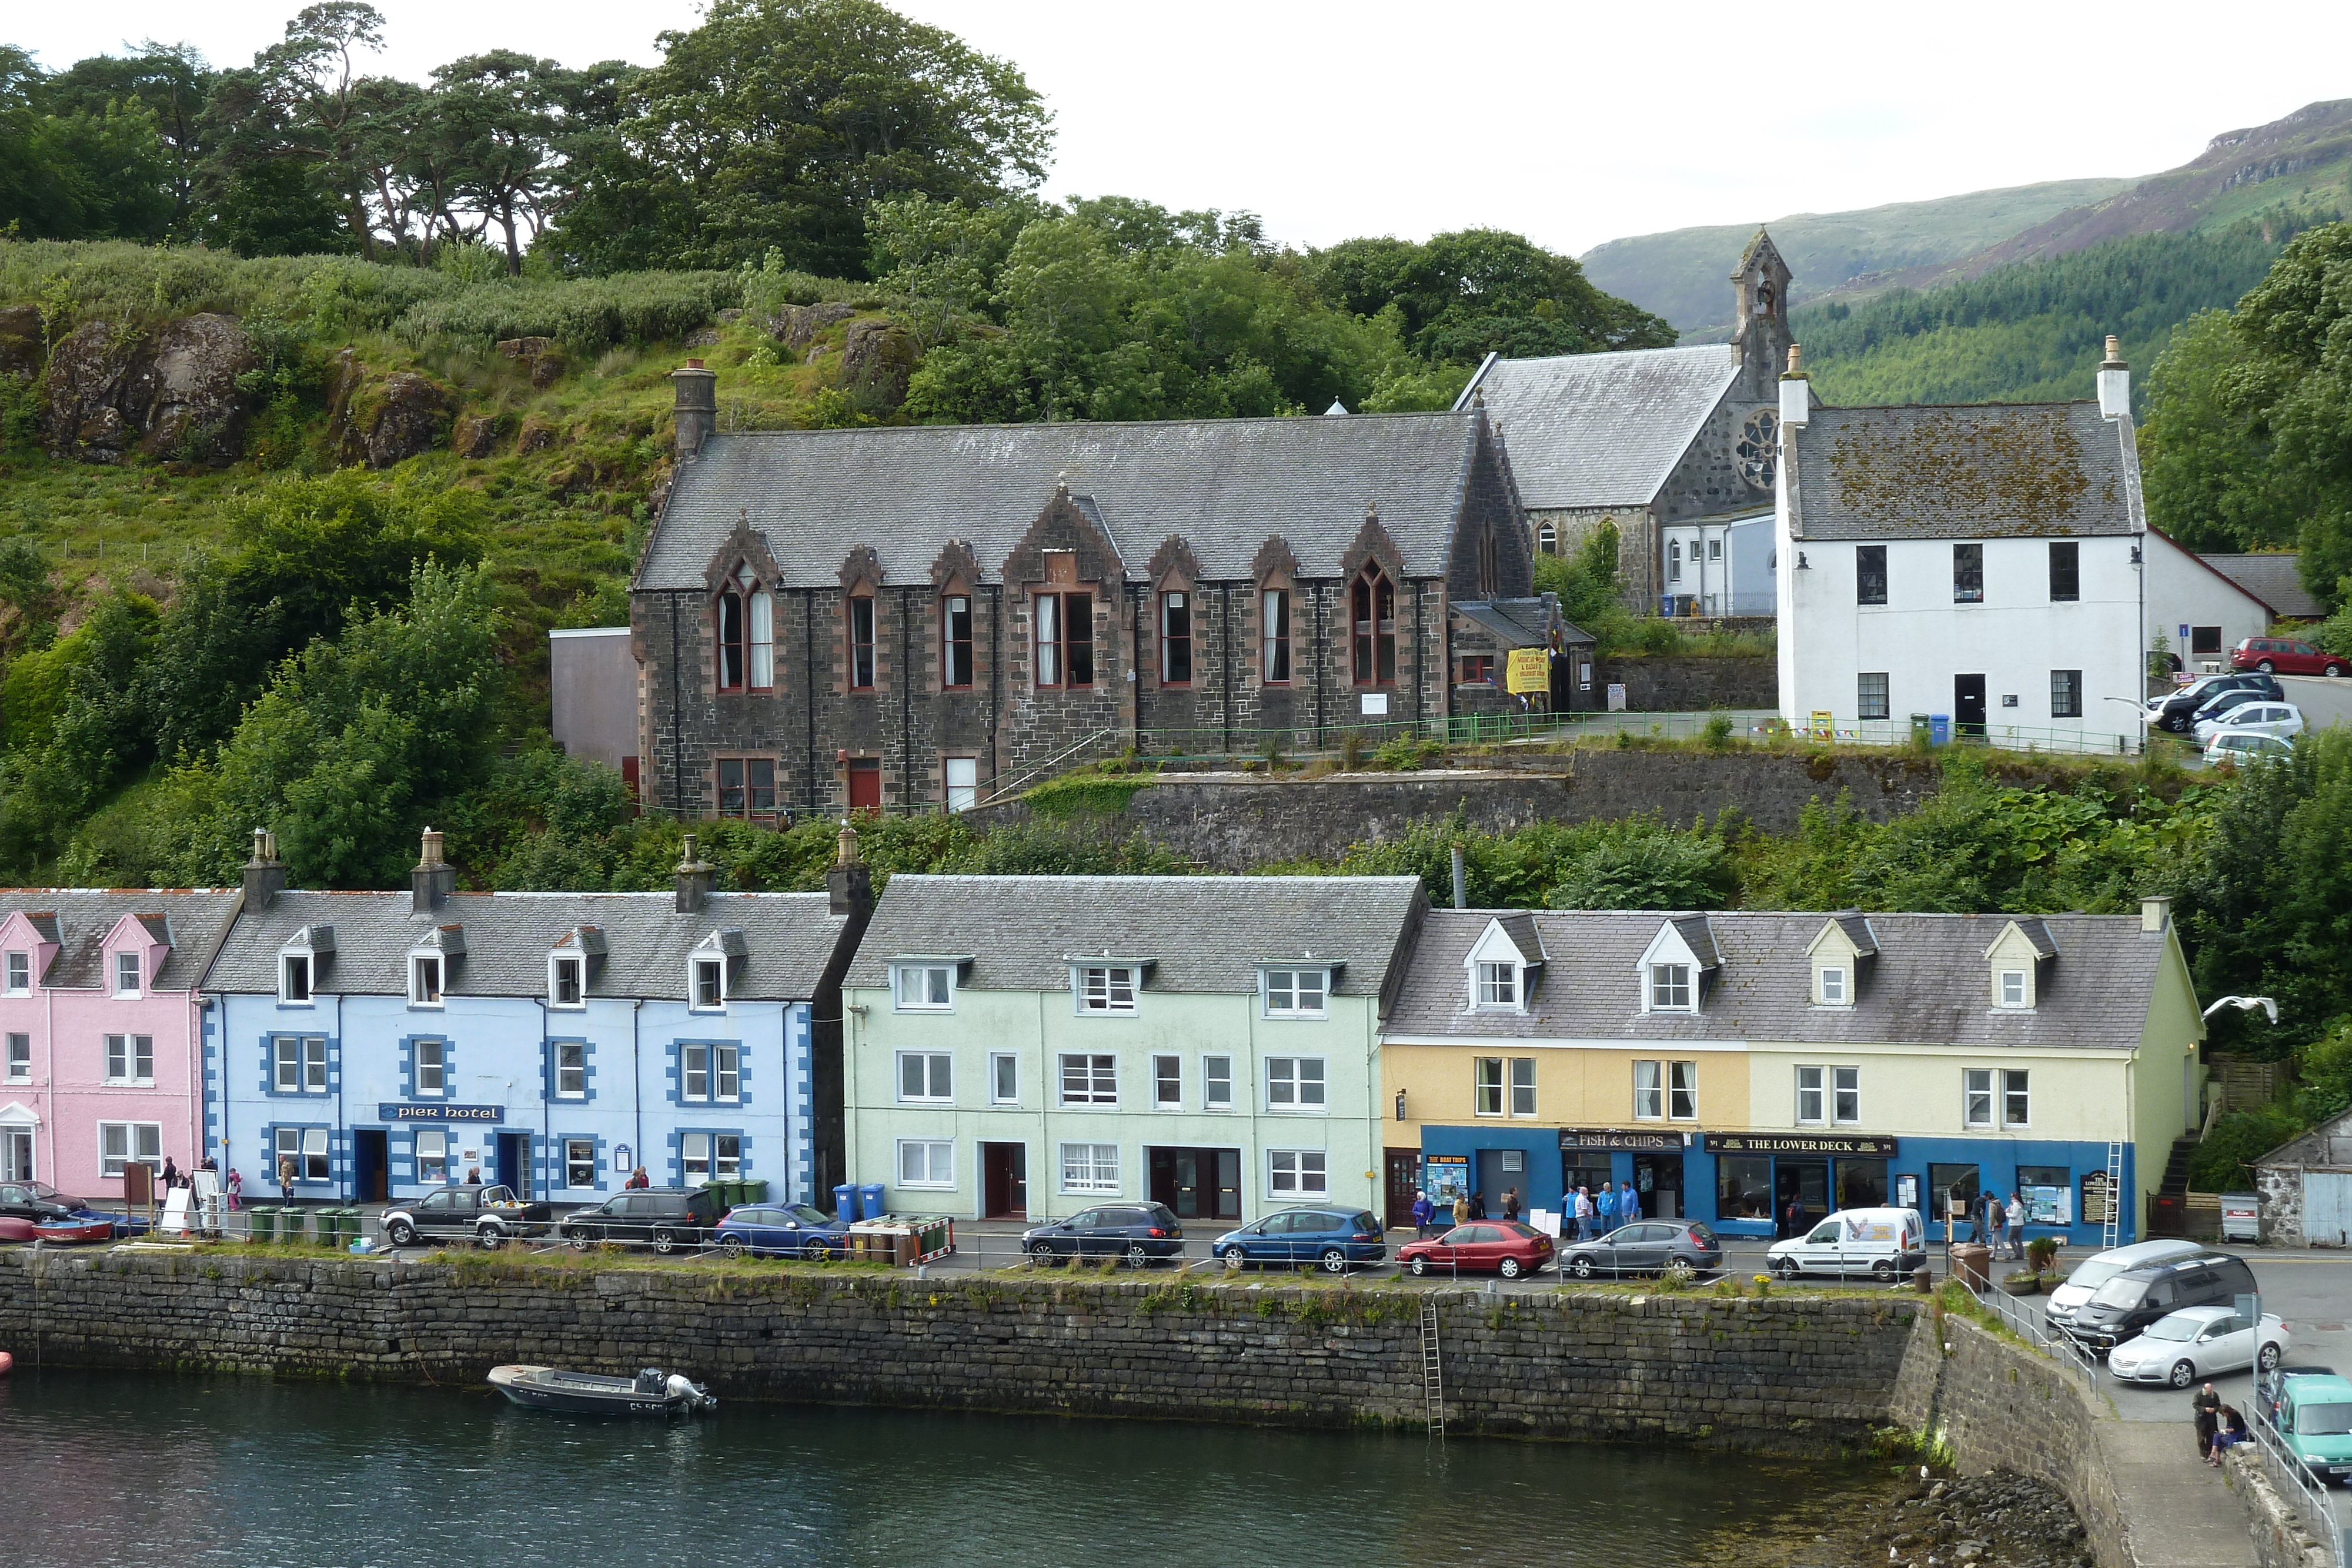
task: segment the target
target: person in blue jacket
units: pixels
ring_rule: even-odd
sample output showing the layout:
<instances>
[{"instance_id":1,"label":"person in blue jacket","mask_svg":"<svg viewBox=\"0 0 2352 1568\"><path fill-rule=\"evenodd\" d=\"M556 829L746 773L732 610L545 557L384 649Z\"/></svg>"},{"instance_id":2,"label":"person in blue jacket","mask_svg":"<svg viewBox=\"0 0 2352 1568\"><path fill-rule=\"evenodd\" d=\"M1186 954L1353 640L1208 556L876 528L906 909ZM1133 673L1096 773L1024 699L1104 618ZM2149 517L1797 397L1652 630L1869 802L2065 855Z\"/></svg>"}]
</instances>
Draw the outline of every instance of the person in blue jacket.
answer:
<instances>
[{"instance_id":1,"label":"person in blue jacket","mask_svg":"<svg viewBox=\"0 0 2352 1568\"><path fill-rule=\"evenodd\" d=\"M1417 1191L1411 1211L1414 1221L1417 1239L1425 1239L1431 1235L1434 1220L1435 1208L1425 1191Z\"/></svg>"},{"instance_id":2,"label":"person in blue jacket","mask_svg":"<svg viewBox=\"0 0 2352 1568\"><path fill-rule=\"evenodd\" d=\"M1604 1181L1595 1199L1596 1213L1600 1232L1604 1236L1616 1228L1617 1198L1613 1188Z\"/></svg>"}]
</instances>

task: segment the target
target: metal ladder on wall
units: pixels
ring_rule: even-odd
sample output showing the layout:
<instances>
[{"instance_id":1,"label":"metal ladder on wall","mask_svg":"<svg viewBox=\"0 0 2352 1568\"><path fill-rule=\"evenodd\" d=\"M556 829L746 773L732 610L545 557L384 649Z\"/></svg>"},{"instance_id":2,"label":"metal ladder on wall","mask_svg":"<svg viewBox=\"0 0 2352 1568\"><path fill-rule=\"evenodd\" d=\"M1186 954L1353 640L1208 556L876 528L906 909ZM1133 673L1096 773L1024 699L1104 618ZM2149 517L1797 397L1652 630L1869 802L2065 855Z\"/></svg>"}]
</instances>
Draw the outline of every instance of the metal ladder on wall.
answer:
<instances>
[{"instance_id":1,"label":"metal ladder on wall","mask_svg":"<svg viewBox=\"0 0 2352 1568\"><path fill-rule=\"evenodd\" d=\"M2107 1184L2107 1206L2103 1232L2103 1249L2112 1249L2118 1246L2123 1188L2124 1143L2113 1140L2109 1145L2106 1171Z\"/></svg>"},{"instance_id":2,"label":"metal ladder on wall","mask_svg":"<svg viewBox=\"0 0 2352 1568\"><path fill-rule=\"evenodd\" d=\"M1442 1359L1436 1300L1433 1295L1424 1298L1420 1324L1420 1333L1427 1432L1443 1442L1445 1433L1442 1376Z\"/></svg>"}]
</instances>

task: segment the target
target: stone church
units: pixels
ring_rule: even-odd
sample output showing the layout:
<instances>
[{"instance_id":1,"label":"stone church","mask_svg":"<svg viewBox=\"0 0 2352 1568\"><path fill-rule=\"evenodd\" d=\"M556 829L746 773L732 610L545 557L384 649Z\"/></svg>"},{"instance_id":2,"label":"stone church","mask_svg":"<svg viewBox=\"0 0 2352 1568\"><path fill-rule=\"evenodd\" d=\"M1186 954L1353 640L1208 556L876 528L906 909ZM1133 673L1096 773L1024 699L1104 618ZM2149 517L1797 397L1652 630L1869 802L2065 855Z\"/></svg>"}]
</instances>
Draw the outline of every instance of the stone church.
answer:
<instances>
[{"instance_id":1,"label":"stone church","mask_svg":"<svg viewBox=\"0 0 2352 1568\"><path fill-rule=\"evenodd\" d=\"M1483 402L1507 442L1537 550L1568 554L1601 521L1614 522L1620 536L1620 568L1629 608L1654 612L1675 598L1706 600L1719 614L1743 612L1713 591L1706 563L1724 568L1751 532L1759 545L1769 537L1778 427L1778 384L1791 342L1786 314L1790 272L1768 234L1759 227L1731 276L1737 320L1728 343L1518 360L1488 357L1456 406ZM1752 518L1752 529L1730 526Z\"/></svg>"}]
</instances>

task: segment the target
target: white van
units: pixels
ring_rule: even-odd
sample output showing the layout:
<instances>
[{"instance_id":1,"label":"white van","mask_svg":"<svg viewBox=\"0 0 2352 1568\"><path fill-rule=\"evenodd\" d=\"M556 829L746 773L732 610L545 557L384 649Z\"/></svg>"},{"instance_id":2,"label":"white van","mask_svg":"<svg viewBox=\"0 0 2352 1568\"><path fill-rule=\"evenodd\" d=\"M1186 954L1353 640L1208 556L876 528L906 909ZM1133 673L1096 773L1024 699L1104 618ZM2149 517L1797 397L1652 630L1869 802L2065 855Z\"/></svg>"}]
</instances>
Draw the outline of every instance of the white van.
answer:
<instances>
[{"instance_id":1,"label":"white van","mask_svg":"<svg viewBox=\"0 0 2352 1568\"><path fill-rule=\"evenodd\" d=\"M1840 1211L1826 1218L1803 1237L1774 1243L1768 1254L1768 1266L1775 1275L1787 1280L1803 1272L1868 1276L1886 1281L1909 1273L1926 1263L1925 1224L1917 1209L1874 1207Z\"/></svg>"},{"instance_id":2,"label":"white van","mask_svg":"<svg viewBox=\"0 0 2352 1568\"><path fill-rule=\"evenodd\" d=\"M2200 1244L2177 1238L2139 1242L2098 1253L2080 1263L2065 1281L2053 1291L2045 1312L2053 1326L2063 1328L2071 1322L2076 1311L2108 1280L2126 1270L2204 1250Z\"/></svg>"}]
</instances>

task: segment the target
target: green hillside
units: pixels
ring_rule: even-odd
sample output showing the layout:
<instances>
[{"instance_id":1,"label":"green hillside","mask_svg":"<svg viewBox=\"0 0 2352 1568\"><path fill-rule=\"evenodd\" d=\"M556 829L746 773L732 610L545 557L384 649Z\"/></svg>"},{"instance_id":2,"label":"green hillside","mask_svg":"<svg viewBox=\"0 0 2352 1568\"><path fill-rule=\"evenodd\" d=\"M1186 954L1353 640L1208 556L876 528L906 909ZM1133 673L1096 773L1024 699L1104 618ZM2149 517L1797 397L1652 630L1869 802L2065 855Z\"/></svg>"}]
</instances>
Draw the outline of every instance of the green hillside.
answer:
<instances>
[{"instance_id":1,"label":"green hillside","mask_svg":"<svg viewBox=\"0 0 2352 1568\"><path fill-rule=\"evenodd\" d=\"M1794 298L1801 301L1864 276L1956 262L2078 205L2109 196L2132 183L2125 179L2084 179L2053 182L1841 213L1790 214L1766 224L1792 272ZM1670 319L1690 340L1728 329L1731 299L1727 277L1756 227L1754 224L1695 227L1606 242L1580 258L1595 286Z\"/></svg>"}]
</instances>

